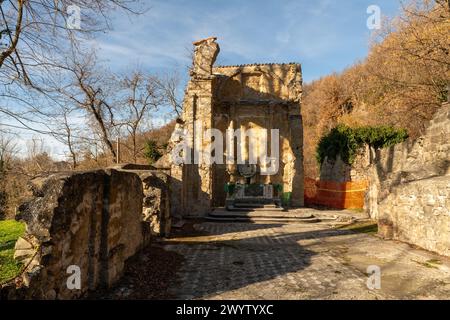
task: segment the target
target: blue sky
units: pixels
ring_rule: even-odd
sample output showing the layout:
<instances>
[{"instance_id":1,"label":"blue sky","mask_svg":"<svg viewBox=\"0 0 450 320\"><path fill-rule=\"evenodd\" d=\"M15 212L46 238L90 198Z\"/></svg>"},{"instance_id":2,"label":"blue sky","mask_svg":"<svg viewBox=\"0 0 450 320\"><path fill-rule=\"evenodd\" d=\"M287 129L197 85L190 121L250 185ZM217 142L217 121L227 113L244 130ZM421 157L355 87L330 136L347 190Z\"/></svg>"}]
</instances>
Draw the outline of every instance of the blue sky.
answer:
<instances>
[{"instance_id":1,"label":"blue sky","mask_svg":"<svg viewBox=\"0 0 450 320\"><path fill-rule=\"evenodd\" d=\"M150 10L139 17L116 14L112 20L112 30L97 39L100 57L107 62L112 70L119 71L139 65L150 72L178 71L183 81L187 80L186 67L190 65L189 51L193 41L210 36L217 36L221 49L217 64L236 64L260 62L301 62L303 70L304 82L308 82L335 71L339 72L356 61L364 58L367 54L370 35L370 30L365 26L369 15L366 11L369 5L378 5L383 16L391 17L399 13L400 3L395 0L321 0L316 1L298 0L275 1L241 0L152 0L145 3Z\"/></svg>"}]
</instances>

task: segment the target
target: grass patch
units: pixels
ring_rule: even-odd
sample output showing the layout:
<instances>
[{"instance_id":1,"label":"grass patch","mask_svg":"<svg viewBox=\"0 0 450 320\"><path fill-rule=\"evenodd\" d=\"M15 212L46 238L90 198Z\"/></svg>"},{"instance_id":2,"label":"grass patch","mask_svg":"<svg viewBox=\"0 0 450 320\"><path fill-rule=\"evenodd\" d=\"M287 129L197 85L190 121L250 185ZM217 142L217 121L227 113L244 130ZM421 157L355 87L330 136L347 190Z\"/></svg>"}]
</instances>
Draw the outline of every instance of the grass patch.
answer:
<instances>
[{"instance_id":1,"label":"grass patch","mask_svg":"<svg viewBox=\"0 0 450 320\"><path fill-rule=\"evenodd\" d=\"M337 229L344 230L348 230L359 233L374 234L378 233L378 226L376 222L372 221L360 221L362 222L357 222L347 225L338 227Z\"/></svg>"},{"instance_id":2,"label":"grass patch","mask_svg":"<svg viewBox=\"0 0 450 320\"><path fill-rule=\"evenodd\" d=\"M18 274L22 266L22 265L13 259L15 243L19 236L23 234L25 230L25 224L14 220L5 220L0 222L0 283L12 278Z\"/></svg>"}]
</instances>

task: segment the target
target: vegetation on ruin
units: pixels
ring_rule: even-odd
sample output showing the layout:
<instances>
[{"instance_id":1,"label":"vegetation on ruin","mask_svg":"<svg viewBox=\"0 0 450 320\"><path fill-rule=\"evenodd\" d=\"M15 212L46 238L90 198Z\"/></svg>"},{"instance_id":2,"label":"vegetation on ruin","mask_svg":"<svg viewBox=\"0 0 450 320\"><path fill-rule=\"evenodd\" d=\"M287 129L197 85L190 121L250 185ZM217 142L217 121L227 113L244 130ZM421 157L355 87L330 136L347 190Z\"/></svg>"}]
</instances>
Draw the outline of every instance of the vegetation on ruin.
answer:
<instances>
[{"instance_id":1,"label":"vegetation on ruin","mask_svg":"<svg viewBox=\"0 0 450 320\"><path fill-rule=\"evenodd\" d=\"M357 154L364 145L368 145L375 149L385 148L401 142L408 138L408 132L404 129L397 129L390 126L365 126L354 128L352 128L344 124L339 124L319 140L316 151L316 159L321 166L325 158L336 160L338 154L344 162L351 165L354 161Z\"/></svg>"},{"instance_id":2,"label":"vegetation on ruin","mask_svg":"<svg viewBox=\"0 0 450 320\"><path fill-rule=\"evenodd\" d=\"M22 266L21 264L13 259L15 243L19 237L24 233L25 229L25 224L18 222L14 220L5 220L0 222L0 283L12 278L18 274Z\"/></svg>"}]
</instances>

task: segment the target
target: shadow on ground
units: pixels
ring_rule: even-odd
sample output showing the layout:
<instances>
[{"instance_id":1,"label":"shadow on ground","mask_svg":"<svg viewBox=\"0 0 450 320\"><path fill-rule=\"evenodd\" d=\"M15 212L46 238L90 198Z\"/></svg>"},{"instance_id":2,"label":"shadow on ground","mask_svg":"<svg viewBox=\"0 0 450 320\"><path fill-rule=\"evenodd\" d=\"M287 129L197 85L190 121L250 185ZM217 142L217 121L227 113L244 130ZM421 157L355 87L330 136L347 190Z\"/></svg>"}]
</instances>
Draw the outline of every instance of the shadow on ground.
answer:
<instances>
[{"instance_id":1,"label":"shadow on ground","mask_svg":"<svg viewBox=\"0 0 450 320\"><path fill-rule=\"evenodd\" d=\"M342 272L342 266L335 259L322 255L316 258L324 261L315 267L314 274L307 272L299 272L309 267L314 256L319 254L299 244L299 241L309 239L308 244L313 244L319 242L321 237L325 237L354 234L351 230L337 230L331 229L306 231L290 233L274 231L284 226L280 224L260 224L238 223L232 224L210 223L199 224L199 236L195 236L191 233L187 236L181 236L170 240L165 244L165 248L183 255L186 259L180 269L181 285L172 287L175 297L182 299L198 299L242 288L254 284L263 285L268 280L274 280L286 283L289 287L299 291L307 290L312 294L316 291L328 291L333 292L334 285L340 278L357 277L362 276L347 268ZM333 279L321 275L318 267L324 269L322 275L331 274ZM262 297L255 296L255 289L252 296L257 299Z\"/></svg>"}]
</instances>

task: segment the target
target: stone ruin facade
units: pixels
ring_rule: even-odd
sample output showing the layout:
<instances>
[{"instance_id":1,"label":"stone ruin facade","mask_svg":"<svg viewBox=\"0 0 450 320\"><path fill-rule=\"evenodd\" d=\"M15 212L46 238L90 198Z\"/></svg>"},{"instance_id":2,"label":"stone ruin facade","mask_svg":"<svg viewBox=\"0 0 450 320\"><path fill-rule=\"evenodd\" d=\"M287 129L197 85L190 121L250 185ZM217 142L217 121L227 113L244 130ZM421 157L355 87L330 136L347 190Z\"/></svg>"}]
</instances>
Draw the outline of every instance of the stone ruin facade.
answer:
<instances>
[{"instance_id":1,"label":"stone ruin facade","mask_svg":"<svg viewBox=\"0 0 450 320\"><path fill-rule=\"evenodd\" d=\"M215 207L227 206L227 201L238 201L225 187L230 185L241 186L237 195L247 201L253 200L275 202L283 197L285 206L302 206L304 197L303 186L301 97L302 87L300 64L260 64L233 66L212 66L220 50L215 37L195 42L194 62L184 101L183 117L179 120L171 140L171 149L180 141L175 132L186 132L195 144L195 124L200 123L204 130L215 128L226 135L227 129L279 129L279 170L273 174L263 175L257 166L221 163L177 164L167 155L158 163L164 170L142 165L123 165L109 169L80 172L62 172L34 179L30 184L32 197L19 208L18 218L26 222L26 233L16 241L14 257L25 265L20 275L0 288L0 299L68 299L85 297L90 291L114 285L123 273L125 261L136 253L156 236L168 236L174 216L199 216L207 214ZM372 154L370 149L361 157L360 168L346 168L338 160L323 169L323 177L330 179L369 179L369 188L365 198L365 208L371 218L378 220L379 235L407 242L450 257L450 142L450 106L448 102L437 112L423 136ZM80 290L68 289L67 280L72 266L80 268ZM252 151L249 144L244 143L240 150L247 160ZM211 141L202 141L202 147L208 147ZM262 148L257 142L253 147ZM248 188L257 185L256 190Z\"/></svg>"},{"instance_id":2,"label":"stone ruin facade","mask_svg":"<svg viewBox=\"0 0 450 320\"><path fill-rule=\"evenodd\" d=\"M195 135L194 122L200 122L204 130L215 128L223 132L228 128L239 129L263 128L270 129L279 129L279 169L274 175L261 175L257 169L251 176L244 177L236 164L189 164L177 165L169 160L168 165L162 159L158 169L152 166L132 165L120 165L108 169L82 172L60 172L37 178L30 182L31 198L19 208L18 218L26 222L26 232L15 244L15 258L25 266L18 277L0 287L0 299L69 299L86 297L90 291L114 285L123 273L125 261L150 242L153 237L168 236L174 216L197 216L209 213L213 207L226 205L227 193L223 188L229 183L261 186L264 194L252 196L271 201L280 196L273 191L275 183L281 186L280 193L289 195L289 205L303 206L302 124L300 109L301 87L302 82L300 64L271 64L213 67L219 48L213 37L195 43L195 53L193 66L184 101L183 118L178 120L177 129ZM67 281L73 266L79 269L81 282L79 291L68 288ZM244 144L242 152L248 158L250 148ZM171 147L178 142L172 136Z\"/></svg>"},{"instance_id":3,"label":"stone ruin facade","mask_svg":"<svg viewBox=\"0 0 450 320\"><path fill-rule=\"evenodd\" d=\"M175 215L188 216L202 216L209 213L215 207L222 207L226 205L227 197L226 186L230 184L241 186L244 198L250 191L249 186L256 187L247 198L262 198L269 202L284 199L284 206L303 206L303 145L301 107L302 81L301 68L298 63L276 64L256 64L229 66L213 66L220 49L215 37L194 42L195 49L191 76L185 92L182 118L178 120L171 142L172 151L180 139L175 132L184 132L189 137L192 155L191 159L195 158L195 147L201 150L207 149L212 142L203 140L196 146L196 136L210 129L218 129L226 138L226 130L273 129L279 129L279 168L276 173L267 175L260 174L259 165L249 168L255 171L251 176L244 177L237 162L228 164L225 157L230 156L230 150L226 150L221 161L212 164L200 163L192 163L176 164L171 158L162 160L171 169L172 183L172 211ZM249 154L254 151L246 141L240 151L244 159L248 162ZM258 140L253 147L257 151L265 147ZM268 155L274 148L269 137ZM233 156L235 160L238 152L234 141ZM195 128L200 124L202 128L201 133Z\"/></svg>"}]
</instances>

